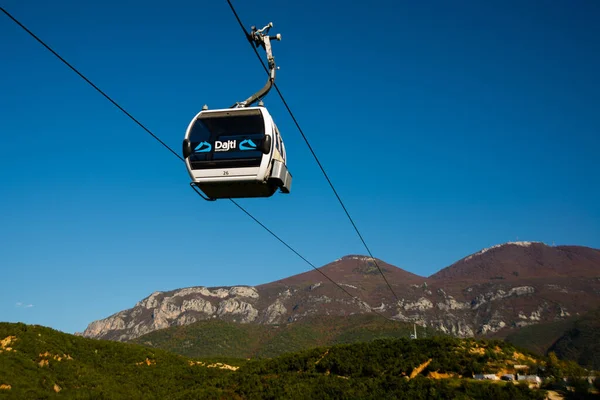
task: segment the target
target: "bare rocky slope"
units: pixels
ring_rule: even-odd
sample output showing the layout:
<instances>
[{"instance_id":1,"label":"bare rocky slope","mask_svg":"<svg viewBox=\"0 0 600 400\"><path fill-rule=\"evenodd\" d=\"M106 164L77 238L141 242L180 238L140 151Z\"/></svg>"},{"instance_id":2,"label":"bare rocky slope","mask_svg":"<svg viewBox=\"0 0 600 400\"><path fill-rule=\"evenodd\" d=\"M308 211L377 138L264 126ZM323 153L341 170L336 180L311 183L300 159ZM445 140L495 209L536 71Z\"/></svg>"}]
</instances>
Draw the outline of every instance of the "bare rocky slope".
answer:
<instances>
[{"instance_id":1,"label":"bare rocky slope","mask_svg":"<svg viewBox=\"0 0 600 400\"><path fill-rule=\"evenodd\" d=\"M382 314L396 320L413 322L461 337L486 335L502 336L519 327L544 322L559 320L588 311L600 305L600 250L576 246L553 246L532 242L512 242L482 250L461 260L429 277L421 277L379 260L377 262L397 295L398 301L385 284L372 258L356 255L347 256L319 268L326 274L361 301L356 301L314 270L277 281L254 287L245 286L223 287L193 287L164 292L156 292L139 302L132 308L91 323L81 335L87 337L123 341L130 340L159 329L211 319L218 319L241 323L278 324L300 320L309 316L328 315L347 315L372 312L370 307Z\"/></svg>"}]
</instances>

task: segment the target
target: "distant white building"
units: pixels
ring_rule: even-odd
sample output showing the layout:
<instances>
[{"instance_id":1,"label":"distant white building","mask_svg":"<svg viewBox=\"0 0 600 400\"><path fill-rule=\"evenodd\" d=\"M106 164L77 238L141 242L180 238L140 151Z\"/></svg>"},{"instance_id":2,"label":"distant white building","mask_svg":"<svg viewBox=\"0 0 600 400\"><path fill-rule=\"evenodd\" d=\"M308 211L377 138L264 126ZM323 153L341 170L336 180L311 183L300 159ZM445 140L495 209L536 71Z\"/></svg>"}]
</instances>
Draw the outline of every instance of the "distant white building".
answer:
<instances>
[{"instance_id":1,"label":"distant white building","mask_svg":"<svg viewBox=\"0 0 600 400\"><path fill-rule=\"evenodd\" d=\"M499 378L494 374L474 374L474 379L479 380L499 380Z\"/></svg>"},{"instance_id":2,"label":"distant white building","mask_svg":"<svg viewBox=\"0 0 600 400\"><path fill-rule=\"evenodd\" d=\"M530 383L537 384L535 385L540 386L542 382L541 378L539 376L535 375L519 375L521 374L517 375L517 380L520 381L524 381Z\"/></svg>"}]
</instances>

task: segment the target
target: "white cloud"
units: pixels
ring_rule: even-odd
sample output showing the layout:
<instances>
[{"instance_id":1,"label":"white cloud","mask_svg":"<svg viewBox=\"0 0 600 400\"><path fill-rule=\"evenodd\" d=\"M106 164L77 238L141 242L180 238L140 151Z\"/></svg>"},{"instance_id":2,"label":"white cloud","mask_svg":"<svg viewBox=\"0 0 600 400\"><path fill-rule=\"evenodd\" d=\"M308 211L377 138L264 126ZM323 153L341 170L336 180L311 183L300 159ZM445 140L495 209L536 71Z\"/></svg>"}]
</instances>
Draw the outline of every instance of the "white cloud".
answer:
<instances>
[{"instance_id":1,"label":"white cloud","mask_svg":"<svg viewBox=\"0 0 600 400\"><path fill-rule=\"evenodd\" d=\"M18 302L14 305L18 308L31 308L35 306L32 304L25 304L21 302Z\"/></svg>"}]
</instances>

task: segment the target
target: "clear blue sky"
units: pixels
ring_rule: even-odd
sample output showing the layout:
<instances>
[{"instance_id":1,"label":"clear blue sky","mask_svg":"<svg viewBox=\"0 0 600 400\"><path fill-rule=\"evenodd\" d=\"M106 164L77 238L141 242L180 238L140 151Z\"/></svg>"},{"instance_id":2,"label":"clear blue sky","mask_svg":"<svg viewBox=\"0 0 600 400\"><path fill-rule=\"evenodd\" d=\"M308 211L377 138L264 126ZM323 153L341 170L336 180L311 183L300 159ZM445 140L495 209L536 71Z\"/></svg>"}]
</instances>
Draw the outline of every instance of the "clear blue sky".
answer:
<instances>
[{"instance_id":1,"label":"clear blue sky","mask_svg":"<svg viewBox=\"0 0 600 400\"><path fill-rule=\"evenodd\" d=\"M284 38L273 47L280 68L276 81L376 257L424 277L484 247L516 239L600 247L600 24L600 3L593 1L327 1L233 2L247 27L273 22ZM200 200L188 186L189 178L184 165L4 15L0 14L0 274L0 320L42 324L68 332L81 331L92 321L130 307L153 291L200 285L262 284L311 269L226 200L210 203ZM97 2L4 0L1 4L178 152L188 123L206 102L212 108L227 107L263 86L265 74L224 0L151 2L127 0ZM275 91L265 101L284 137L293 178L292 193L265 199L246 199L239 202L317 266L347 254L366 253Z\"/></svg>"}]
</instances>

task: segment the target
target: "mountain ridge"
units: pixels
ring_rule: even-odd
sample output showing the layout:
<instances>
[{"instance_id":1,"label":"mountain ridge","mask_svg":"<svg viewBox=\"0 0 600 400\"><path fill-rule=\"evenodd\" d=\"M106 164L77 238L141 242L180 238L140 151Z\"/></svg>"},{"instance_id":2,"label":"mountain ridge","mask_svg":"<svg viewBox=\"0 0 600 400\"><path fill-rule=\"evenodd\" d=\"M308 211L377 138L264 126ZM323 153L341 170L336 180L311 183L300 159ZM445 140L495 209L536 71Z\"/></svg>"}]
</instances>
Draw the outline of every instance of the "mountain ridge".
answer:
<instances>
[{"instance_id":1,"label":"mountain ridge","mask_svg":"<svg viewBox=\"0 0 600 400\"><path fill-rule=\"evenodd\" d=\"M574 276L573 275L594 277L600 275L600 271L595 272L593 267L600 263L600 250L582 246L548 246L540 242L509 242L483 249L464 258L437 272L428 278L434 279L473 280L495 276L502 276L509 279L513 276L520 277ZM566 266L577 268L567 270ZM577 262L571 263L568 260Z\"/></svg>"},{"instance_id":2,"label":"mountain ridge","mask_svg":"<svg viewBox=\"0 0 600 400\"><path fill-rule=\"evenodd\" d=\"M347 255L319 268L360 302L349 296L316 271L312 270L275 281L255 286L231 286L211 287L197 286L154 293L138 302L133 308L121 311L101 320L92 322L81 335L114 340L129 340L159 329L215 318L240 323L276 324L287 323L318 315L333 315L344 316L375 311L389 319L419 324L461 337L493 334L541 322L566 318L600 304L600 251L582 246L563 246L553 247L537 242L510 242L482 250L464 258L428 277L422 277L377 259L359 255ZM392 293L379 273L377 266L383 270L398 299Z\"/></svg>"}]
</instances>

